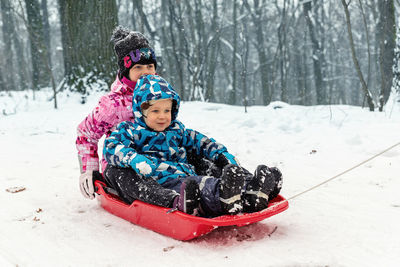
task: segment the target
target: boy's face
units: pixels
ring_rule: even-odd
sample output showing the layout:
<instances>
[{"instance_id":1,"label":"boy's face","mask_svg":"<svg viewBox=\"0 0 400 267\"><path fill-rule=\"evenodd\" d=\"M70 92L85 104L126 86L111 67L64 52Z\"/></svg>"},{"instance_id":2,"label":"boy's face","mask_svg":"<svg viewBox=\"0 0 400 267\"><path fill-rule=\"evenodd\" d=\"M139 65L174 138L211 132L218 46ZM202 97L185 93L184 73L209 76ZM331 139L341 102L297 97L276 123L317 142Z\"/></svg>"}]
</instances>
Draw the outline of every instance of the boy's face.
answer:
<instances>
[{"instance_id":1,"label":"boy's face","mask_svg":"<svg viewBox=\"0 0 400 267\"><path fill-rule=\"evenodd\" d=\"M143 75L152 75L156 74L155 65L153 64L141 65L143 64L135 64L129 71L129 79L134 82L135 82Z\"/></svg>"},{"instance_id":2,"label":"boy's face","mask_svg":"<svg viewBox=\"0 0 400 267\"><path fill-rule=\"evenodd\" d=\"M159 100L157 101L152 105L148 108L146 117L144 118L147 126L155 131L160 132L165 130L171 123L171 119L172 101L171 99L162 99L164 100Z\"/></svg>"}]
</instances>

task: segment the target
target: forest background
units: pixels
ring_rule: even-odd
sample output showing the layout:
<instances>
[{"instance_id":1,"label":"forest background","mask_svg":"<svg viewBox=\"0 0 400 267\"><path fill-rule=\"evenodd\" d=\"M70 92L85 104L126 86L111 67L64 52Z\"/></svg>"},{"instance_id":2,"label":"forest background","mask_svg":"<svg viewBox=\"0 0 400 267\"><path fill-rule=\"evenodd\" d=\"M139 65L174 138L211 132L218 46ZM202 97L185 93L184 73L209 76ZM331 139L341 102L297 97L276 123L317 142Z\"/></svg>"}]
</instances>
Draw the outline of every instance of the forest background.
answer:
<instances>
[{"instance_id":1,"label":"forest background","mask_svg":"<svg viewBox=\"0 0 400 267\"><path fill-rule=\"evenodd\" d=\"M399 73L397 65L400 49L396 48L396 29L400 0L242 0L163 0L104 0L100 1L86 0L0 0L0 95L11 94L15 91L27 91L26 98L35 98L35 92L51 86L53 93L52 101L57 109L57 93L66 90L82 93L82 104L95 89L107 90L114 79L118 68L110 39L111 33L116 25L122 25L130 29L142 32L148 37L156 51L158 62L157 72L167 78L186 101L196 100L246 106L253 105L266 105L277 100L292 104L307 105L345 104L367 107L371 110L382 110L391 93L398 93Z\"/></svg>"}]
</instances>

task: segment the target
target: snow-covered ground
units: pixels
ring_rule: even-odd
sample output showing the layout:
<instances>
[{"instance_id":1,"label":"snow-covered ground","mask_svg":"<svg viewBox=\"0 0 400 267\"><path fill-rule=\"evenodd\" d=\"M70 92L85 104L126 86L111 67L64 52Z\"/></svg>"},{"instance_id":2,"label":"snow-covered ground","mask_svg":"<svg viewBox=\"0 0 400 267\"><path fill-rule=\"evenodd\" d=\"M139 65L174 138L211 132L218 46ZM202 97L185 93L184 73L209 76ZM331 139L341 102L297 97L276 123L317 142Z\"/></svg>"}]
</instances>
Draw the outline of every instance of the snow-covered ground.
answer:
<instances>
[{"instance_id":1,"label":"snow-covered ground","mask_svg":"<svg viewBox=\"0 0 400 267\"><path fill-rule=\"evenodd\" d=\"M60 96L58 110L52 109L53 103L43 94L37 94L34 102L30 93L26 98L23 93L10 98L2 94L0 100L0 266L260 266L400 266L400 146L325 184L290 200L289 210L256 224L238 228L234 227L220 228L209 234L189 242L181 242L139 227L112 215L102 209L97 202L82 198L78 186L79 170L75 146L76 126L96 104L99 95L91 97L86 105L81 105L77 96ZM277 165L284 174L283 196L290 198L369 158L400 141L400 102L381 113L350 106L322 106L304 107L275 102L266 107L259 106L249 107L247 114L242 107L196 102L184 102L181 107L180 118L186 125L202 132L225 144L239 159L242 165L253 171L258 164ZM26 190L15 193L8 192L15 187Z\"/></svg>"}]
</instances>

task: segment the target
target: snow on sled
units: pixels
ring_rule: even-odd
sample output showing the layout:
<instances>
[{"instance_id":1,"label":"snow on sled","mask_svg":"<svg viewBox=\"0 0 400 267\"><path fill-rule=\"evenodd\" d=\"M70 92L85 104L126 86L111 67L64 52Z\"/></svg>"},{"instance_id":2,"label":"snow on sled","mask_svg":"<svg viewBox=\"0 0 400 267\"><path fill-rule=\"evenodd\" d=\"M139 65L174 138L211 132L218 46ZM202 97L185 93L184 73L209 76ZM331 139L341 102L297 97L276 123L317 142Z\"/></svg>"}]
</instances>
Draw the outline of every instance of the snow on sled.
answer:
<instances>
[{"instance_id":1,"label":"snow on sled","mask_svg":"<svg viewBox=\"0 0 400 267\"><path fill-rule=\"evenodd\" d=\"M239 214L240 215L227 215L211 218L197 217L178 211L167 213L170 209L150 204L137 200L130 205L126 204L108 190L106 184L100 181L95 181L95 186L97 189L98 199L102 207L109 212L130 222L178 240L189 240L206 234L221 226L242 226L251 224L262 220L284 211L288 208L288 201L283 197L279 195L271 201L268 207L260 212Z\"/></svg>"}]
</instances>

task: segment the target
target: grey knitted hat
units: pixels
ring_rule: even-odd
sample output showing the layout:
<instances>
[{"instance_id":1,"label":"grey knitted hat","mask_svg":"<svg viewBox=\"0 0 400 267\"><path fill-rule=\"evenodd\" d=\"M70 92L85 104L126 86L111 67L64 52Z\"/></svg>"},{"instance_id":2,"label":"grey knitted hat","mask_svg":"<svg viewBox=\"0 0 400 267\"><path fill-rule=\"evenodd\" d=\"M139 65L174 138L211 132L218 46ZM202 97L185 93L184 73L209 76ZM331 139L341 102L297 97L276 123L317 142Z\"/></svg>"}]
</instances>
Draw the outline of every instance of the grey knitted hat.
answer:
<instances>
[{"instance_id":1,"label":"grey knitted hat","mask_svg":"<svg viewBox=\"0 0 400 267\"><path fill-rule=\"evenodd\" d=\"M117 26L113 31L111 41L114 44L114 48L118 61L120 77L124 76L129 78L129 70L136 64L153 64L157 67L156 55L145 36L139 32L131 31L121 26Z\"/></svg>"}]
</instances>

